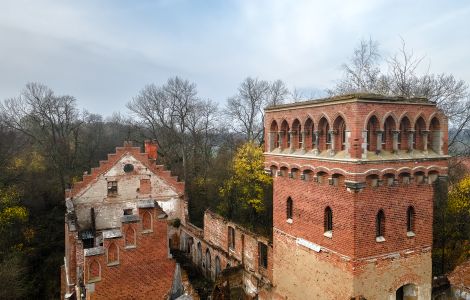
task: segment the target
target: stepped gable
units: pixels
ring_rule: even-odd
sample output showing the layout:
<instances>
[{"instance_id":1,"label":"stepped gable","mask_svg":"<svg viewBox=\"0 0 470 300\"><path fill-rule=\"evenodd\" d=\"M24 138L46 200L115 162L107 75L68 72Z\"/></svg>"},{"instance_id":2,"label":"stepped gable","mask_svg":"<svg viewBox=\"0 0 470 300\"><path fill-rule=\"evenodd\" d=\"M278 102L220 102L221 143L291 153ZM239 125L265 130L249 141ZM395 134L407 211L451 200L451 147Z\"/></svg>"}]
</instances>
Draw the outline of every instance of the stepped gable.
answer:
<instances>
[{"instance_id":1,"label":"stepped gable","mask_svg":"<svg viewBox=\"0 0 470 300\"><path fill-rule=\"evenodd\" d=\"M184 195L184 182L178 180L177 176L172 176L170 171L165 169L165 166L155 164L155 160L149 158L149 154L140 152L140 147L134 147L129 143L125 143L123 147L116 147L116 152L108 155L107 160L101 160L99 163L99 167L92 168L90 174L84 174L81 181L74 183L71 189L65 191L65 195L66 199L73 198L77 196L92 183L96 182L99 176L107 172L125 155L130 154L143 164L152 172L172 187L173 187L180 197Z\"/></svg>"}]
</instances>

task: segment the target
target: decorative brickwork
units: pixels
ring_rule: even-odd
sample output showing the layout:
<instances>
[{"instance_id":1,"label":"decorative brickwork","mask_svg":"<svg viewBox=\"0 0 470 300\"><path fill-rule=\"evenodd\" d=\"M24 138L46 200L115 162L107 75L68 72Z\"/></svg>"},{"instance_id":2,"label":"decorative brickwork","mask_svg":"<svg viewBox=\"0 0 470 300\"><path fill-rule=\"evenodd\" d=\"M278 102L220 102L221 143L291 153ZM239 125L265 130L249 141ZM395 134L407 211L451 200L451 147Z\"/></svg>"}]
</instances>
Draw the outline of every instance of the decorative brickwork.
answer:
<instances>
[{"instance_id":1,"label":"decorative brickwork","mask_svg":"<svg viewBox=\"0 0 470 300\"><path fill-rule=\"evenodd\" d=\"M421 99L388 98L375 95L352 95L279 106L268 108L265 115L266 141L265 166L273 176L273 217L274 223L273 246L273 281L275 297L294 299L347 299L364 297L368 299L394 299L402 295L416 299L429 299L431 290L431 260L433 204L433 183L447 173L447 120L434 104Z\"/></svg>"},{"instance_id":2,"label":"decorative brickwork","mask_svg":"<svg viewBox=\"0 0 470 300\"><path fill-rule=\"evenodd\" d=\"M63 275L64 297L77 297L82 294L88 299L164 299L170 291L175 265L169 254L168 233L174 218L181 218L184 223L184 183L180 182L161 166L154 165L157 148L146 142L146 150L155 152L151 158L137 148L126 143L124 147L117 148L115 154L110 154L107 161L100 162L100 167L93 169L90 175L85 174L83 180L73 186L71 190L66 191L66 202L67 210L65 224L65 262Z\"/></svg>"}]
</instances>

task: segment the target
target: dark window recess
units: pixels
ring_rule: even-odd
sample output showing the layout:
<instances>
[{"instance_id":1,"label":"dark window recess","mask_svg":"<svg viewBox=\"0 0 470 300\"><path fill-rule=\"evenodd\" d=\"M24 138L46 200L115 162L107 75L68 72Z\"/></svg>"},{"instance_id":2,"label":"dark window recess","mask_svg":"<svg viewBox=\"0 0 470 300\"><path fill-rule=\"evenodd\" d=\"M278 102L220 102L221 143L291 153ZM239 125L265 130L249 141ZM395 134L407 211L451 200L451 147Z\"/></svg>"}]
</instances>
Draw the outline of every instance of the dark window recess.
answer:
<instances>
[{"instance_id":1,"label":"dark window recess","mask_svg":"<svg viewBox=\"0 0 470 300\"><path fill-rule=\"evenodd\" d=\"M332 231L333 227L333 222L332 217L333 219L332 212L332 211L330 207L328 207L325 209L324 220L324 231Z\"/></svg>"},{"instance_id":2,"label":"dark window recess","mask_svg":"<svg viewBox=\"0 0 470 300\"><path fill-rule=\"evenodd\" d=\"M235 249L235 232L234 228L229 226L228 229L228 244L229 248L234 249Z\"/></svg>"},{"instance_id":3,"label":"dark window recess","mask_svg":"<svg viewBox=\"0 0 470 300\"><path fill-rule=\"evenodd\" d=\"M123 170L125 171L123 172L129 173L133 171L134 170L134 166L131 164L125 164Z\"/></svg>"},{"instance_id":4,"label":"dark window recess","mask_svg":"<svg viewBox=\"0 0 470 300\"><path fill-rule=\"evenodd\" d=\"M80 232L79 236L82 241L84 249L92 248L95 246L94 239L94 235L92 230L85 230Z\"/></svg>"},{"instance_id":5,"label":"dark window recess","mask_svg":"<svg viewBox=\"0 0 470 300\"><path fill-rule=\"evenodd\" d=\"M383 210L380 210L377 215L376 220L376 237L379 237L384 236L385 226L385 216Z\"/></svg>"},{"instance_id":6,"label":"dark window recess","mask_svg":"<svg viewBox=\"0 0 470 300\"><path fill-rule=\"evenodd\" d=\"M93 248L94 246L94 239L92 238L82 239L84 249L86 249Z\"/></svg>"},{"instance_id":7,"label":"dark window recess","mask_svg":"<svg viewBox=\"0 0 470 300\"><path fill-rule=\"evenodd\" d=\"M268 266L268 246L263 243L259 242L258 245L258 258L259 266L265 268L269 267Z\"/></svg>"},{"instance_id":8,"label":"dark window recess","mask_svg":"<svg viewBox=\"0 0 470 300\"><path fill-rule=\"evenodd\" d=\"M124 215L132 215L133 214L133 210L131 209L124 209Z\"/></svg>"},{"instance_id":9,"label":"dark window recess","mask_svg":"<svg viewBox=\"0 0 470 300\"><path fill-rule=\"evenodd\" d=\"M287 199L286 212L287 219L292 219L293 217L293 202L291 198L290 197Z\"/></svg>"},{"instance_id":10,"label":"dark window recess","mask_svg":"<svg viewBox=\"0 0 470 300\"><path fill-rule=\"evenodd\" d=\"M412 206L410 206L407 211L407 231L409 232L413 232L414 230L414 218L415 214L414 209Z\"/></svg>"},{"instance_id":11,"label":"dark window recess","mask_svg":"<svg viewBox=\"0 0 470 300\"><path fill-rule=\"evenodd\" d=\"M116 196L118 192L118 188L117 181L108 181L107 185L108 195L109 196Z\"/></svg>"}]
</instances>

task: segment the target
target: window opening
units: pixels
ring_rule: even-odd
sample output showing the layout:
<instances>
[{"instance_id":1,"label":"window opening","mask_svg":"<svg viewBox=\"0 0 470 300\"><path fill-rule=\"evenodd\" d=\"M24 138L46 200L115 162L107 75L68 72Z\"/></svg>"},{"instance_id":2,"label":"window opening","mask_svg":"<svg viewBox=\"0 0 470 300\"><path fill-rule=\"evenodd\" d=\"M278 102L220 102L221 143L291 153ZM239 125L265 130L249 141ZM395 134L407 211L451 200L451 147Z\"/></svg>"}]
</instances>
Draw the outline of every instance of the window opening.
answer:
<instances>
[{"instance_id":1,"label":"window opening","mask_svg":"<svg viewBox=\"0 0 470 300\"><path fill-rule=\"evenodd\" d=\"M117 181L108 181L107 186L107 192L108 196L116 196L118 192L118 188Z\"/></svg>"},{"instance_id":2,"label":"window opening","mask_svg":"<svg viewBox=\"0 0 470 300\"><path fill-rule=\"evenodd\" d=\"M233 227L229 226L228 229L228 236L229 248L231 249L235 249L235 229Z\"/></svg>"},{"instance_id":3,"label":"window opening","mask_svg":"<svg viewBox=\"0 0 470 300\"><path fill-rule=\"evenodd\" d=\"M258 245L258 260L259 266L265 268L265 270L268 266L268 246L263 243L259 242Z\"/></svg>"}]
</instances>

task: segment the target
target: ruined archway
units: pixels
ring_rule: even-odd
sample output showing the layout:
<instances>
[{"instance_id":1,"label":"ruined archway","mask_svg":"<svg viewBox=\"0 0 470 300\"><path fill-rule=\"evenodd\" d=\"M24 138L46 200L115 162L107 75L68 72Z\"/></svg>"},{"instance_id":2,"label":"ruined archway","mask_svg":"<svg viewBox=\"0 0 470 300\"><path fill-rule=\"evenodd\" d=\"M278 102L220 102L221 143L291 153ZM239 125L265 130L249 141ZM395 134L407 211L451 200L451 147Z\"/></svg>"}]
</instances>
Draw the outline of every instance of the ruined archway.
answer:
<instances>
[{"instance_id":1,"label":"ruined archway","mask_svg":"<svg viewBox=\"0 0 470 300\"><path fill-rule=\"evenodd\" d=\"M418 290L416 285L412 284L408 284L401 286L396 292L396 300L417 300L418 298Z\"/></svg>"}]
</instances>

